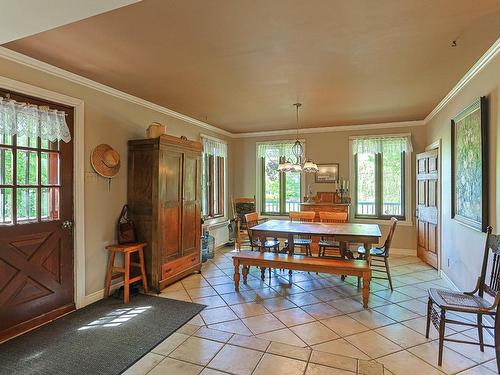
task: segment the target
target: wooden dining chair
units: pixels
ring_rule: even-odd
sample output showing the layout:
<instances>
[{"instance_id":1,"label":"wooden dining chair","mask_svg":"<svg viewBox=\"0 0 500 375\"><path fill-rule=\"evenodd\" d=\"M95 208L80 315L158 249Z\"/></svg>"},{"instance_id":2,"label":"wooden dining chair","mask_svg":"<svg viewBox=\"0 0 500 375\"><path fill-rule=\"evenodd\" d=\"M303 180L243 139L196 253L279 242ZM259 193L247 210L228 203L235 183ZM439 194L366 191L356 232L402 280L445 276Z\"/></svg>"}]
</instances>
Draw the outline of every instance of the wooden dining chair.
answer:
<instances>
[{"instance_id":1,"label":"wooden dining chair","mask_svg":"<svg viewBox=\"0 0 500 375\"><path fill-rule=\"evenodd\" d=\"M260 223L267 221L267 218L260 218L256 212L252 212L254 213L245 214L245 218L247 230L247 232L249 239L249 244L253 252L256 247L258 251L262 246L267 250L274 250L275 252L279 252L279 245L280 243L278 239L276 238L270 240L268 239L265 240L264 244L262 244L260 239L253 236L251 228L255 226Z\"/></svg>"},{"instance_id":2,"label":"wooden dining chair","mask_svg":"<svg viewBox=\"0 0 500 375\"><path fill-rule=\"evenodd\" d=\"M385 279L389 281L389 285L391 290L393 290L392 280L391 277L388 259L392 240L398 220L392 216L391 221L390 229L387 237L384 243L381 247L374 247L370 249L371 260L371 264L372 270L378 273L385 272L387 276L372 276L372 279ZM358 247L358 253L362 258L367 253L364 247Z\"/></svg>"},{"instance_id":3,"label":"wooden dining chair","mask_svg":"<svg viewBox=\"0 0 500 375\"><path fill-rule=\"evenodd\" d=\"M500 235L493 235L491 225L487 230L487 235L481 270L475 289L471 292L455 292L450 290L436 289L432 288L428 290L429 295L427 317L426 338L429 338L429 331L431 321L439 333L438 365L442 366L442 358L444 341L472 344L480 346L480 350L484 353L484 346L495 348L498 373L500 373L500 324L499 317L500 287ZM476 327L478 331L478 341L467 341L445 338L445 327L447 323ZM449 311L476 315L477 324L464 322L447 318L446 313ZM485 328L488 333L494 337L495 345L484 343L483 332ZM488 316L495 320L494 326L483 325L483 316ZM487 267L490 256L490 250L492 255L492 267ZM487 281L487 269L491 269L488 283ZM484 298L486 293L490 298ZM493 335L489 329L494 329Z\"/></svg>"},{"instance_id":4,"label":"wooden dining chair","mask_svg":"<svg viewBox=\"0 0 500 375\"><path fill-rule=\"evenodd\" d=\"M321 239L318 243L319 249L318 253L318 257L325 257L326 250L333 250L335 254L327 256L331 257L342 258L340 247L340 243L332 238L325 237L321 237ZM347 212L319 212L320 222L325 223L346 223L348 220L348 216Z\"/></svg>"},{"instance_id":5,"label":"wooden dining chair","mask_svg":"<svg viewBox=\"0 0 500 375\"><path fill-rule=\"evenodd\" d=\"M301 211L299 212L290 212L289 215L290 221L295 222L314 222L315 217L317 212L311 211ZM298 255L312 256L311 249L312 240L310 236L299 236L298 238L294 238L294 248L298 247L299 248L304 248L305 252L304 254L299 253ZM288 239L285 242L285 247L288 247Z\"/></svg>"}]
</instances>

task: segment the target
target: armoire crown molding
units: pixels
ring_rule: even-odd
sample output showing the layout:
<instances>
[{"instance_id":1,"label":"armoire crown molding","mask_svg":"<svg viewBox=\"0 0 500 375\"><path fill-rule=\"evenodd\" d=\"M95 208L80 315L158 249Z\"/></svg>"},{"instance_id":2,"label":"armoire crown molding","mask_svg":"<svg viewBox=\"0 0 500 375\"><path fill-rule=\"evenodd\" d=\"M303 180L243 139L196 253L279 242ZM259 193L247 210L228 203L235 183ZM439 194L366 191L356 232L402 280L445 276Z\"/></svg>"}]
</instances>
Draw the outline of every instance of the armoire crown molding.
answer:
<instances>
[{"instance_id":1,"label":"armoire crown molding","mask_svg":"<svg viewBox=\"0 0 500 375\"><path fill-rule=\"evenodd\" d=\"M73 82L158 112L225 136L231 138L247 138L296 134L296 130L292 129L238 133L233 133L183 114L108 86L25 55L0 46L0 57L20 64ZM305 128L298 132L304 134L360 130L383 129L409 127L426 125L431 120L492 60L494 59L500 50L500 37L495 42L467 72L450 91L423 120L382 123Z\"/></svg>"}]
</instances>

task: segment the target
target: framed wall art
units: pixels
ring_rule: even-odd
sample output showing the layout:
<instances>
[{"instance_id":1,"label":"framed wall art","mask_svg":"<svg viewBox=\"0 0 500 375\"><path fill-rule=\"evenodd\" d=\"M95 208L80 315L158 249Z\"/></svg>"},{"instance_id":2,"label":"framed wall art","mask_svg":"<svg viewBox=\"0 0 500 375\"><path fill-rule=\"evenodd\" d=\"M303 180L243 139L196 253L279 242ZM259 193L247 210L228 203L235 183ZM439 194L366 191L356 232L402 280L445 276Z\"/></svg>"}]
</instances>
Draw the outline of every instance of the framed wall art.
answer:
<instances>
[{"instance_id":1,"label":"framed wall art","mask_svg":"<svg viewBox=\"0 0 500 375\"><path fill-rule=\"evenodd\" d=\"M486 97L481 97L451 120L451 154L452 210L452 218L472 228L485 232L488 225L489 210L488 199L489 178L488 173L488 145L487 141L488 117L487 101Z\"/></svg>"},{"instance_id":2,"label":"framed wall art","mask_svg":"<svg viewBox=\"0 0 500 375\"><path fill-rule=\"evenodd\" d=\"M317 164L319 171L315 175L315 183L332 183L339 180L339 163L334 163L332 164Z\"/></svg>"}]
</instances>

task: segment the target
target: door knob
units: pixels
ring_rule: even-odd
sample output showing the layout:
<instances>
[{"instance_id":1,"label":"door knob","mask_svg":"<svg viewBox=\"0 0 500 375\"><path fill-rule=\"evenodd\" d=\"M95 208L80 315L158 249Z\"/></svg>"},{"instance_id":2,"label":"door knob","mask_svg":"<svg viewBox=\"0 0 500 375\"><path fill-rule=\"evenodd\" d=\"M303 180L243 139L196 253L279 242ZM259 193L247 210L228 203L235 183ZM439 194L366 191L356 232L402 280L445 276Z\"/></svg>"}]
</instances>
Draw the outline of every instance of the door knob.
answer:
<instances>
[{"instance_id":1,"label":"door knob","mask_svg":"<svg viewBox=\"0 0 500 375\"><path fill-rule=\"evenodd\" d=\"M63 228L61 229L71 230L73 227L73 221L69 220L67 220L63 222L61 226Z\"/></svg>"}]
</instances>

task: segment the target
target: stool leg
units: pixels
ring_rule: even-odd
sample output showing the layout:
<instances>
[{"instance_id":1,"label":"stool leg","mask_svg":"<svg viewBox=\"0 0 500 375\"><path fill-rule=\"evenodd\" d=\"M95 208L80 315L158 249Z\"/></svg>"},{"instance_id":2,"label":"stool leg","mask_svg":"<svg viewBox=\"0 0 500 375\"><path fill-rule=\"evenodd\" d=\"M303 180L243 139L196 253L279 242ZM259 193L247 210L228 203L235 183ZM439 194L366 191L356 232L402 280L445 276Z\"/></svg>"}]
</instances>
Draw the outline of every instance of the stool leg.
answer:
<instances>
[{"instance_id":1,"label":"stool leg","mask_svg":"<svg viewBox=\"0 0 500 375\"><path fill-rule=\"evenodd\" d=\"M142 247L139 252L140 261L142 277L143 288L145 293L148 293L148 289L147 276L145 266L144 255L144 251Z\"/></svg>"},{"instance_id":2,"label":"stool leg","mask_svg":"<svg viewBox=\"0 0 500 375\"><path fill-rule=\"evenodd\" d=\"M129 303L129 293L130 281L129 283L130 275L130 254L131 253L127 252L123 255L125 256L124 273L124 303Z\"/></svg>"},{"instance_id":3,"label":"stool leg","mask_svg":"<svg viewBox=\"0 0 500 375\"><path fill-rule=\"evenodd\" d=\"M114 251L111 251L109 255L108 263L108 267L106 277L105 283L104 298L105 298L109 297L110 289L112 278L113 269L114 265L115 253Z\"/></svg>"}]
</instances>

